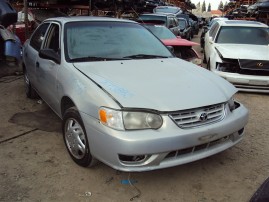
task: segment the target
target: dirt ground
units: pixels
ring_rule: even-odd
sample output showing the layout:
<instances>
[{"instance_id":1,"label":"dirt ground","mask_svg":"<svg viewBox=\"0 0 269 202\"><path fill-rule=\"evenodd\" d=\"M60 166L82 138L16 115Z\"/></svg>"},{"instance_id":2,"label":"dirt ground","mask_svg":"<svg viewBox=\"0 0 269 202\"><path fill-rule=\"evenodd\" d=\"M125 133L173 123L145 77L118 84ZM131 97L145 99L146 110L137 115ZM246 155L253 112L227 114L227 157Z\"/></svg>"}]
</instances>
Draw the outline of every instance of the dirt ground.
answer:
<instances>
[{"instance_id":1,"label":"dirt ground","mask_svg":"<svg viewBox=\"0 0 269 202\"><path fill-rule=\"evenodd\" d=\"M92 169L77 166L69 156L63 142L60 120L46 105L38 100L26 99L22 76L17 75L0 78L0 85L0 176L0 201L71 201L100 201L104 202L117 201L143 201L150 202L167 201L198 202L246 202L269 175L269 129L268 125L269 119L268 109L269 105L269 98L267 94L239 93L235 97L248 108L250 113L249 122L246 128L244 139L236 146L214 156L188 164L166 169L148 172L134 173L119 172L101 163ZM125 183L128 178L134 182L134 186Z\"/></svg>"}]
</instances>

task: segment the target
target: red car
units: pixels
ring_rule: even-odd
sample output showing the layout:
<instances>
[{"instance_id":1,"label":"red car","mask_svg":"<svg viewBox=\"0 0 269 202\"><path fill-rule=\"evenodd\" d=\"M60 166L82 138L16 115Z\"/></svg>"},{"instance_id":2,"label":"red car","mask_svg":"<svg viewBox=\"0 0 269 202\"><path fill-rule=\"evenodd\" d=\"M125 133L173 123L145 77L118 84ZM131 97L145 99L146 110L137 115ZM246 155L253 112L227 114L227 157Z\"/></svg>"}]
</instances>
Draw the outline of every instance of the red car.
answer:
<instances>
[{"instance_id":1,"label":"red car","mask_svg":"<svg viewBox=\"0 0 269 202\"><path fill-rule=\"evenodd\" d=\"M156 24L143 24L143 26L144 26L148 29L157 37L167 46L172 46L174 50L174 54L178 57L185 60L193 63L197 65L202 66L202 60L200 56L192 47L192 46L199 45L199 44L176 36L167 28L165 26Z\"/></svg>"}]
</instances>

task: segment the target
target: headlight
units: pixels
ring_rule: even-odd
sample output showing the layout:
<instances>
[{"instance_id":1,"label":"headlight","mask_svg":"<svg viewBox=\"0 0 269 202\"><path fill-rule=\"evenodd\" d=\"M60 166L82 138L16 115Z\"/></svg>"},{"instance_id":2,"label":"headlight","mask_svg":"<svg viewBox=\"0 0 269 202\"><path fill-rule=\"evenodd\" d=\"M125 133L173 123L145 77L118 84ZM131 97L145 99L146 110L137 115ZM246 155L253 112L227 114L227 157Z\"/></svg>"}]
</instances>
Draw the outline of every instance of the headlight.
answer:
<instances>
[{"instance_id":1,"label":"headlight","mask_svg":"<svg viewBox=\"0 0 269 202\"><path fill-rule=\"evenodd\" d=\"M217 63L217 70L224 72L236 72L233 64L229 63Z\"/></svg>"},{"instance_id":2,"label":"headlight","mask_svg":"<svg viewBox=\"0 0 269 202\"><path fill-rule=\"evenodd\" d=\"M127 129L127 130L148 129L157 129L161 127L163 123L162 117L160 115L148 112L130 111L122 111L101 107L99 111L99 116L101 123L110 127L114 129L121 130Z\"/></svg>"},{"instance_id":3,"label":"headlight","mask_svg":"<svg viewBox=\"0 0 269 202\"><path fill-rule=\"evenodd\" d=\"M123 117L124 125L126 129L156 129L160 128L163 122L161 116L156 114L144 112L123 112Z\"/></svg>"},{"instance_id":4,"label":"headlight","mask_svg":"<svg viewBox=\"0 0 269 202\"><path fill-rule=\"evenodd\" d=\"M231 112L235 109L235 104L233 96L228 102L228 105Z\"/></svg>"}]
</instances>

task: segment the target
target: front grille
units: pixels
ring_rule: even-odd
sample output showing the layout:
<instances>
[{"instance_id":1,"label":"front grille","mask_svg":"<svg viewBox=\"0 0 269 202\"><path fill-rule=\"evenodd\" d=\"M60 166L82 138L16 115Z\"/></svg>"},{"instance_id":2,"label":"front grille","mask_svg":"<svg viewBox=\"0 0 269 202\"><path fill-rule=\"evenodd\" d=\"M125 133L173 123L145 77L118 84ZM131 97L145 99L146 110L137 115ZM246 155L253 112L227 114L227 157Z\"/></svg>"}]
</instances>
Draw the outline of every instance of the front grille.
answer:
<instances>
[{"instance_id":1,"label":"front grille","mask_svg":"<svg viewBox=\"0 0 269 202\"><path fill-rule=\"evenodd\" d=\"M223 119L225 115L225 111L224 108L225 104L221 103L223 104L212 105L200 108L197 108L189 110L180 111L169 114L169 117L181 128L187 129L188 128L198 127L199 126L208 124L219 121Z\"/></svg>"},{"instance_id":2,"label":"front grille","mask_svg":"<svg viewBox=\"0 0 269 202\"><path fill-rule=\"evenodd\" d=\"M250 60L244 59L240 59L238 60L240 65L241 69L251 70L260 71L269 71L269 61L267 60Z\"/></svg>"},{"instance_id":3,"label":"front grille","mask_svg":"<svg viewBox=\"0 0 269 202\"><path fill-rule=\"evenodd\" d=\"M197 153L197 152L201 152L205 150L207 150L215 146L227 143L228 141L232 141L233 135L229 135L224 137L207 143L199 145L196 146L183 149L169 152L165 158L165 159L172 158L179 158L183 157L187 155L191 155Z\"/></svg>"}]
</instances>

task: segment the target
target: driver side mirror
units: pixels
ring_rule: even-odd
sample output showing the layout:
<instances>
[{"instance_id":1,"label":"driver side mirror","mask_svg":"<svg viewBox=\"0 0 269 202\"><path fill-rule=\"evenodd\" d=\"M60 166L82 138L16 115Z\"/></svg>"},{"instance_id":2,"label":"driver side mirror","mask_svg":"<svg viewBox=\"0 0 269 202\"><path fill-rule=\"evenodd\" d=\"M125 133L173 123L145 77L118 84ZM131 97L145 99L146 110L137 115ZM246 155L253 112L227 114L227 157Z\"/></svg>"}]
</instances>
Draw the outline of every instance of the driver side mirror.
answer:
<instances>
[{"instance_id":1,"label":"driver side mirror","mask_svg":"<svg viewBox=\"0 0 269 202\"><path fill-rule=\"evenodd\" d=\"M39 52L39 57L45 59L51 60L58 64L60 64L61 60L60 56L53 50L51 49L41 49Z\"/></svg>"}]
</instances>

